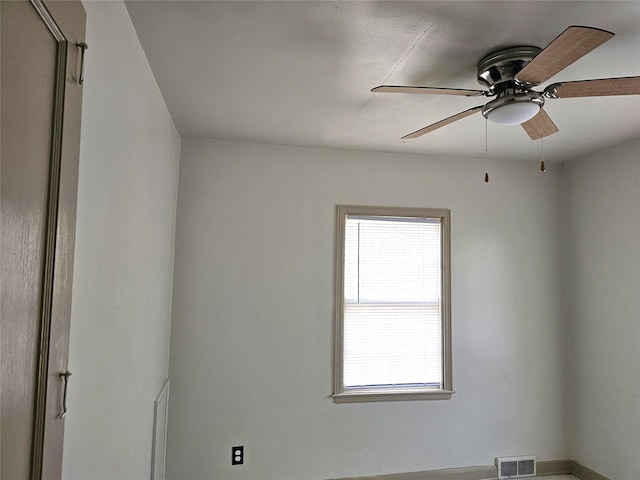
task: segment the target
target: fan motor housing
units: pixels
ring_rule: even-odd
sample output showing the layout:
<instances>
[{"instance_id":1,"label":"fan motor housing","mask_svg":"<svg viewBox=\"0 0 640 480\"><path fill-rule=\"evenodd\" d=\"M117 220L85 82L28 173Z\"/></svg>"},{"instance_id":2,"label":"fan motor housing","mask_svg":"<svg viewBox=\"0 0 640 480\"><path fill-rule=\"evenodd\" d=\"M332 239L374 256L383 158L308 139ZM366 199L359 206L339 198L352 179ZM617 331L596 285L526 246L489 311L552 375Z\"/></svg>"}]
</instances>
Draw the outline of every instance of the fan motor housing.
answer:
<instances>
[{"instance_id":1,"label":"fan motor housing","mask_svg":"<svg viewBox=\"0 0 640 480\"><path fill-rule=\"evenodd\" d=\"M482 86L487 87L492 94L499 94L504 86L513 87L516 82L515 79L520 70L532 60L542 49L532 46L518 46L497 51L485 56L478 64L478 69L477 80ZM526 85L530 87L535 85Z\"/></svg>"}]
</instances>

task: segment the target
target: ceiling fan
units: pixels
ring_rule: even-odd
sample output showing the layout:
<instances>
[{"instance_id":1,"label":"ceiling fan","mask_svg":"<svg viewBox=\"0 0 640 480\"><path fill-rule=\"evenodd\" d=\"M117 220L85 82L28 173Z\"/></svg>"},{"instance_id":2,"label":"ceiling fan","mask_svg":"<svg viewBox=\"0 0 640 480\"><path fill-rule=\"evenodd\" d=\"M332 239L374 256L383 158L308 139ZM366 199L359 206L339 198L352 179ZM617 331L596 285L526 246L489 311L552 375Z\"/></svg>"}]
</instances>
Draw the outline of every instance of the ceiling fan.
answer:
<instances>
[{"instance_id":1,"label":"ceiling fan","mask_svg":"<svg viewBox=\"0 0 640 480\"><path fill-rule=\"evenodd\" d=\"M614 36L612 32L585 26L570 26L546 47L520 46L498 50L482 58L478 64L477 82L489 89L481 90L451 88L400 86L383 85L373 88L374 92L452 95L473 97L480 96L496 98L483 105L476 106L404 136L402 140L416 138L481 111L486 119L502 125L521 125L532 140L540 139L558 132L558 128L544 110L543 105L547 99L640 94L640 76L572 81L551 84L541 92L532 90Z\"/></svg>"}]
</instances>

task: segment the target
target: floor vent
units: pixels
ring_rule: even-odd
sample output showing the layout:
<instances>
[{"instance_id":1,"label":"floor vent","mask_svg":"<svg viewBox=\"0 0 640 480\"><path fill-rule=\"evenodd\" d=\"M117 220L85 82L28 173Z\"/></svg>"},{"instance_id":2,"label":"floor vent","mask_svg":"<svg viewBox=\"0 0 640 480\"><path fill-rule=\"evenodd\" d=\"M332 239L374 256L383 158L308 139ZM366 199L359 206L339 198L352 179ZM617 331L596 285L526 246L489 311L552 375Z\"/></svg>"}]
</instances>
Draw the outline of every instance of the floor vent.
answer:
<instances>
[{"instance_id":1,"label":"floor vent","mask_svg":"<svg viewBox=\"0 0 640 480\"><path fill-rule=\"evenodd\" d=\"M531 477L536 477L536 456L519 456L517 457L499 457L494 460L498 471L498 479L511 479Z\"/></svg>"}]
</instances>

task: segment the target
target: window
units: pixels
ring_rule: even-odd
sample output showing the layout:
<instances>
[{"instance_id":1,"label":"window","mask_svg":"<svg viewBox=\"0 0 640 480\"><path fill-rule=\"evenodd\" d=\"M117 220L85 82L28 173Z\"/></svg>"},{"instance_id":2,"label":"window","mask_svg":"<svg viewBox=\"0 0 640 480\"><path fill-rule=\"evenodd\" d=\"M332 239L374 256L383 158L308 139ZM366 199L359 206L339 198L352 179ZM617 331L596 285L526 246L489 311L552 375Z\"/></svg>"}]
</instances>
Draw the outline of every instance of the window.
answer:
<instances>
[{"instance_id":1,"label":"window","mask_svg":"<svg viewBox=\"0 0 640 480\"><path fill-rule=\"evenodd\" d=\"M337 206L335 381L334 398L336 402L426 399L448 399L452 394L450 319L450 211L443 209L421 209L382 207Z\"/></svg>"}]
</instances>

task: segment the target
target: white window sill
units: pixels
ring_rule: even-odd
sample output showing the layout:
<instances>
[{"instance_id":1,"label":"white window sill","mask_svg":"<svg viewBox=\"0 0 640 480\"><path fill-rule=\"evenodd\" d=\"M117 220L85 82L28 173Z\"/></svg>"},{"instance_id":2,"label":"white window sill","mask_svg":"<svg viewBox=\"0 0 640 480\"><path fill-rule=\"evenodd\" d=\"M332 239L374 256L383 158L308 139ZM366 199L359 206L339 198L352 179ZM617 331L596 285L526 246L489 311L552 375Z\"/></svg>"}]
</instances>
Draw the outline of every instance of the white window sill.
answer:
<instances>
[{"instance_id":1,"label":"white window sill","mask_svg":"<svg viewBox=\"0 0 640 480\"><path fill-rule=\"evenodd\" d=\"M447 400L451 398L455 391L436 389L399 389L357 390L343 393L333 394L334 403L346 403L366 402L389 401L424 400Z\"/></svg>"}]
</instances>

